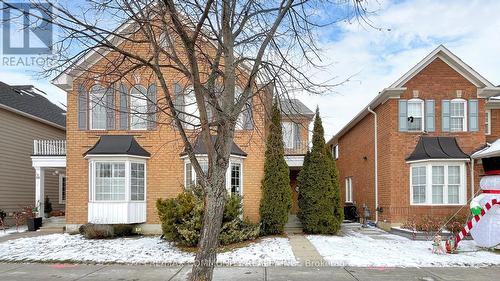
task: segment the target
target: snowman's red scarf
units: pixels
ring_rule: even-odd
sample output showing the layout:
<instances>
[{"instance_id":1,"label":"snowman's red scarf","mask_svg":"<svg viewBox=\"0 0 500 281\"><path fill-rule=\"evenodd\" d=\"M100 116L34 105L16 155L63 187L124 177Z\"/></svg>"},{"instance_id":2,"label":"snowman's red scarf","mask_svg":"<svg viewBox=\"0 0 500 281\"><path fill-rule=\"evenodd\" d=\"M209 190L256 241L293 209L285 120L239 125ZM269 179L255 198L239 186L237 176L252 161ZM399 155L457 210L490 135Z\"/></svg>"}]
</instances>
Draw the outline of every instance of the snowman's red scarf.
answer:
<instances>
[{"instance_id":1,"label":"snowman's red scarf","mask_svg":"<svg viewBox=\"0 0 500 281\"><path fill-rule=\"evenodd\" d=\"M495 198L488 202L487 202L481 211L481 214L477 215L474 216L455 237L455 248L458 247L458 243L464 238L477 223L494 205L500 205L500 201L499 201Z\"/></svg>"},{"instance_id":2,"label":"snowman's red scarf","mask_svg":"<svg viewBox=\"0 0 500 281\"><path fill-rule=\"evenodd\" d=\"M482 193L495 194L500 194L500 190L482 190Z\"/></svg>"}]
</instances>

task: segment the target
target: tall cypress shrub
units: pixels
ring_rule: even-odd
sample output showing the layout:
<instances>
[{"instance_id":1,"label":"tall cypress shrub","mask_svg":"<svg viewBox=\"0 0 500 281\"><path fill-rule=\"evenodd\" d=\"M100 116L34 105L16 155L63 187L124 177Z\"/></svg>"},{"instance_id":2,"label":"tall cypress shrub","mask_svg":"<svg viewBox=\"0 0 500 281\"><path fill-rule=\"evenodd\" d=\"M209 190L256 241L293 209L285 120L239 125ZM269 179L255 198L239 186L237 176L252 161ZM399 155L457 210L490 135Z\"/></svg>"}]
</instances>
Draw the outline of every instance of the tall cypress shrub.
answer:
<instances>
[{"instance_id":1,"label":"tall cypress shrub","mask_svg":"<svg viewBox=\"0 0 500 281\"><path fill-rule=\"evenodd\" d=\"M306 155L302 169L299 174L298 180L299 188L299 218L306 233L321 234L336 234L340 228L342 219L342 215L339 202L341 197L335 193L338 191L338 182L336 173L331 156L326 147L324 136L324 131L319 113L319 109L317 109L314 124L313 136L312 140L313 144L311 151Z\"/></svg>"},{"instance_id":2,"label":"tall cypress shrub","mask_svg":"<svg viewBox=\"0 0 500 281\"><path fill-rule=\"evenodd\" d=\"M266 235L283 233L285 225L288 219L288 214L292 204L292 197L290 185L289 169L284 157L284 146L282 132L281 117L281 113L276 101L272 108L272 121L269 129L269 133L266 144L264 171L264 177L262 181L262 196L260 204L261 234Z\"/></svg>"}]
</instances>

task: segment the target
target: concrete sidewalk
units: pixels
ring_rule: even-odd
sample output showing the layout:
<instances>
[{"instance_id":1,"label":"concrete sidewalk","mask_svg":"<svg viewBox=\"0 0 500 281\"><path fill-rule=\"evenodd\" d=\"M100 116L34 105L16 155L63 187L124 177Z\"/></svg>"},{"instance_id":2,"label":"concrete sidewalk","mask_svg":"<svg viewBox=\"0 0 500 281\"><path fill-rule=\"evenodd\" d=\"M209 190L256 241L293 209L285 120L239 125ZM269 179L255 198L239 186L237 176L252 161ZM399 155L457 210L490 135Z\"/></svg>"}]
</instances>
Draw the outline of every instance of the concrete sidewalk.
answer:
<instances>
[{"instance_id":1,"label":"concrete sidewalk","mask_svg":"<svg viewBox=\"0 0 500 281\"><path fill-rule=\"evenodd\" d=\"M214 280L228 281L239 280L322 280L351 281L361 280L382 281L423 280L429 281L434 280L471 280L484 281L497 280L500 275L500 267L470 268L363 268L341 267L219 267L215 271ZM114 280L118 281L133 280L185 280L192 266L176 266L170 267L138 265L96 265L52 264L28 264L0 263L0 280L9 281L58 280L62 281L79 280Z\"/></svg>"}]
</instances>

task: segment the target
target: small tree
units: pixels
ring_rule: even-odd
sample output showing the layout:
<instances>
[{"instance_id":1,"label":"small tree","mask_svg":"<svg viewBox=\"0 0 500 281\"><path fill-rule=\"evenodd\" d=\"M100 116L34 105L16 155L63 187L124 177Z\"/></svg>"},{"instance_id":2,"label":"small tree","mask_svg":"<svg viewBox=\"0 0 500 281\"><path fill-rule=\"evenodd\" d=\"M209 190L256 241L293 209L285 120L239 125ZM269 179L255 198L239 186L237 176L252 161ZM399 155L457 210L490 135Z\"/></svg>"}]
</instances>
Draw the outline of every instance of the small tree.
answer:
<instances>
[{"instance_id":1,"label":"small tree","mask_svg":"<svg viewBox=\"0 0 500 281\"><path fill-rule=\"evenodd\" d=\"M321 119L319 113L319 109L317 109L314 123L313 140L313 146L311 151L306 156L303 167L299 174L298 180L299 186L299 218L304 226L304 231L308 233L329 234L336 234L340 228L340 223L342 218L336 205L336 199L334 183L336 177L336 173L332 166L331 157L327 151L324 138L324 132Z\"/></svg>"},{"instance_id":2,"label":"small tree","mask_svg":"<svg viewBox=\"0 0 500 281\"><path fill-rule=\"evenodd\" d=\"M270 125L266 146L264 170L264 177L262 181L262 198L260 203L261 233L265 235L282 233L286 224L288 219L288 215L292 202L292 196L290 186L289 168L284 158L284 146L282 134L281 119L281 113L276 100L273 106L272 111L272 121Z\"/></svg>"}]
</instances>

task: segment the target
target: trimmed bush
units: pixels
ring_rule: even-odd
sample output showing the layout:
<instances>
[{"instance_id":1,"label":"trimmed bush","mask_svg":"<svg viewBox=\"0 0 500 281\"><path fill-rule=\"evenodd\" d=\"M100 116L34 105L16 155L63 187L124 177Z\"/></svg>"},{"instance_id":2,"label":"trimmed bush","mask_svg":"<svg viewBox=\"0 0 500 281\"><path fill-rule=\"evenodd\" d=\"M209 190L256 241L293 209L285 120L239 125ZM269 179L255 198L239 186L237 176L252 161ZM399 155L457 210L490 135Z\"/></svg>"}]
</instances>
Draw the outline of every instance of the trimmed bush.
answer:
<instances>
[{"instance_id":1,"label":"trimmed bush","mask_svg":"<svg viewBox=\"0 0 500 281\"><path fill-rule=\"evenodd\" d=\"M281 117L281 113L276 101L272 109L272 122L269 129L269 134L266 144L264 172L264 177L262 181L262 196L260 206L261 234L266 235L283 233L284 227L288 220L288 214L292 204L292 195L290 185L289 169L284 157L284 146L282 132Z\"/></svg>"},{"instance_id":2,"label":"trimmed bush","mask_svg":"<svg viewBox=\"0 0 500 281\"><path fill-rule=\"evenodd\" d=\"M199 240L202 225L204 209L204 201L202 196L192 190L186 190L178 195L176 198L166 199L158 199L156 204L164 236L169 241L180 244L179 245L192 247L197 245ZM236 195L232 195L225 203L221 232L219 236L219 241L221 245L225 245L257 238L259 233L259 226L242 220L241 198Z\"/></svg>"},{"instance_id":3,"label":"trimmed bush","mask_svg":"<svg viewBox=\"0 0 500 281\"><path fill-rule=\"evenodd\" d=\"M122 237L129 236L133 235L133 225L121 224L112 225L108 224L95 224L90 223L82 225L79 229L79 233L88 239L108 239L118 237Z\"/></svg>"},{"instance_id":4,"label":"trimmed bush","mask_svg":"<svg viewBox=\"0 0 500 281\"><path fill-rule=\"evenodd\" d=\"M343 213L339 208L339 192L338 188L337 173L332 163L331 156L326 147L324 137L324 132L321 119L319 115L319 110L317 109L314 123L313 140L313 146L310 152L306 155L302 169L299 174L298 180L299 192L299 206L300 208L298 216L306 233L319 234L335 234L339 231L343 217Z\"/></svg>"}]
</instances>

